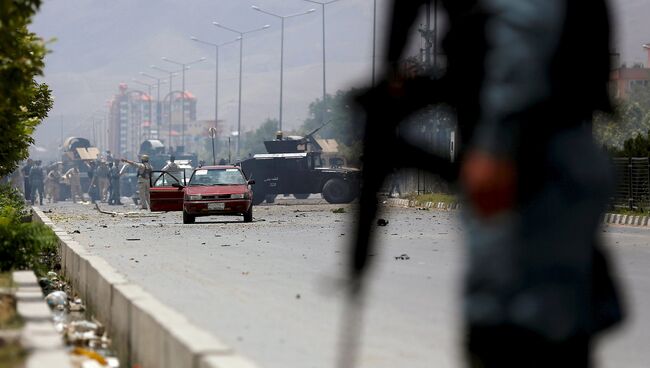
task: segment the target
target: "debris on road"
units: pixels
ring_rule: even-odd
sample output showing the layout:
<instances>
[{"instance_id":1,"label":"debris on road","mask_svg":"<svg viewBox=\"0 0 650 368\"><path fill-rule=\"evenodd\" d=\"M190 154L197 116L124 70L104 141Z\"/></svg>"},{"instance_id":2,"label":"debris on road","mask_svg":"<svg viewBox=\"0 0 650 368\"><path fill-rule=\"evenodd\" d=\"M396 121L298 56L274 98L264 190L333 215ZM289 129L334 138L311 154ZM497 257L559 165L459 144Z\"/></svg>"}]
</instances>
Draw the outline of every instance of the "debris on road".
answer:
<instances>
[{"instance_id":1,"label":"debris on road","mask_svg":"<svg viewBox=\"0 0 650 368\"><path fill-rule=\"evenodd\" d=\"M337 214L342 213L346 213L346 212L345 208L341 207L342 208L339 208L332 210L332 213L336 213Z\"/></svg>"},{"instance_id":2,"label":"debris on road","mask_svg":"<svg viewBox=\"0 0 650 368\"><path fill-rule=\"evenodd\" d=\"M110 215L113 217L119 216L128 217L158 217L158 215L148 212L125 212L127 213L121 212L116 212L103 210L100 208L98 203L95 203L95 209L101 213L104 214Z\"/></svg>"},{"instance_id":3,"label":"debris on road","mask_svg":"<svg viewBox=\"0 0 650 368\"><path fill-rule=\"evenodd\" d=\"M52 309L60 310L64 310L67 304L68 296L64 291L53 291L47 295L45 299L48 306Z\"/></svg>"},{"instance_id":4,"label":"debris on road","mask_svg":"<svg viewBox=\"0 0 650 368\"><path fill-rule=\"evenodd\" d=\"M94 319L87 320L83 312L87 309L80 298L71 298L72 292L70 286L60 279L57 273L50 271L46 277L39 279L39 284L47 295L45 299L53 314L52 316L55 330L61 334L66 344L74 348L70 349L71 366L75 368L99 367L120 368L120 363L115 354L111 349L111 341L106 334L106 330L100 322Z\"/></svg>"},{"instance_id":5,"label":"debris on road","mask_svg":"<svg viewBox=\"0 0 650 368\"><path fill-rule=\"evenodd\" d=\"M377 220L377 225L380 226L387 226L389 222L389 221L381 218Z\"/></svg>"},{"instance_id":6,"label":"debris on road","mask_svg":"<svg viewBox=\"0 0 650 368\"><path fill-rule=\"evenodd\" d=\"M142 239L138 238L128 238L125 240L130 241L139 241Z\"/></svg>"},{"instance_id":7,"label":"debris on road","mask_svg":"<svg viewBox=\"0 0 650 368\"><path fill-rule=\"evenodd\" d=\"M410 258L407 254L403 254L399 256L396 256L395 259L397 260L409 260Z\"/></svg>"}]
</instances>

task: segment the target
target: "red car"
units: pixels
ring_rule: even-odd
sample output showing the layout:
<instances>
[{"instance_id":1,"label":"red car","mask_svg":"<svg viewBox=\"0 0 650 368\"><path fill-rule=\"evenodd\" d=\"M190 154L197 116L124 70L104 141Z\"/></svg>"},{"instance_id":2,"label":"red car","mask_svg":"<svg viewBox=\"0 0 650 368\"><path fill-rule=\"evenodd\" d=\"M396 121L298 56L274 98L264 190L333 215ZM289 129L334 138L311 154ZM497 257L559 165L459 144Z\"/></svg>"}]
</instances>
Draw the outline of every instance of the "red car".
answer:
<instances>
[{"instance_id":1,"label":"red car","mask_svg":"<svg viewBox=\"0 0 650 368\"><path fill-rule=\"evenodd\" d=\"M245 222L251 222L253 218L252 191L251 186L256 182L247 179L241 170L235 166L205 166L194 170L186 186L181 184L187 181L183 178L176 178L175 173L163 172L153 172L152 177L152 184L150 190L150 197L151 211L183 211L183 223L188 224L194 223L196 217L218 215L242 215Z\"/></svg>"}]
</instances>

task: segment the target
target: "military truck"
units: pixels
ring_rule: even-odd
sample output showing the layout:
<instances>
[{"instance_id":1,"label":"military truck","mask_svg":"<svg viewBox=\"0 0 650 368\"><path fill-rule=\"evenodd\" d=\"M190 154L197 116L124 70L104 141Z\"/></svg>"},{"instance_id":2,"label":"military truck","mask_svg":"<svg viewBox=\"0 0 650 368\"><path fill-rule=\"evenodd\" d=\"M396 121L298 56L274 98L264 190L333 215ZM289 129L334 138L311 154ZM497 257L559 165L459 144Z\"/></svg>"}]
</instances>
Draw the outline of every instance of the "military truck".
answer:
<instances>
[{"instance_id":1,"label":"military truck","mask_svg":"<svg viewBox=\"0 0 650 368\"><path fill-rule=\"evenodd\" d=\"M168 162L170 155L174 155L177 162L183 160L189 162L192 167L198 167L198 155L191 153L185 153L183 147L176 147L176 151L169 149L159 140L144 140L140 146L139 155L147 154L149 156L150 164L153 166L154 170L161 170Z\"/></svg>"},{"instance_id":2,"label":"military truck","mask_svg":"<svg viewBox=\"0 0 650 368\"><path fill-rule=\"evenodd\" d=\"M292 195L298 199L305 199L311 194L321 194L328 203L348 203L354 200L358 195L360 182L360 173L358 169L338 167L325 167L321 154L322 149L312 135L319 129L304 137L289 137L285 138L279 133L275 140L263 142L268 153L255 155L251 158L238 163L249 180L256 180L252 204L256 205L266 201L271 204L277 195Z\"/></svg>"},{"instance_id":3,"label":"military truck","mask_svg":"<svg viewBox=\"0 0 650 368\"><path fill-rule=\"evenodd\" d=\"M88 173L90 167L90 163L94 162L100 158L100 152L98 148L93 146L88 139L79 137L68 137L64 142L62 147L63 151L61 159L62 169L62 175L70 169L70 168L75 167L80 171L80 179L82 192L87 192L90 181ZM60 191L62 198L68 198L70 194L69 191L69 187L62 184Z\"/></svg>"}]
</instances>

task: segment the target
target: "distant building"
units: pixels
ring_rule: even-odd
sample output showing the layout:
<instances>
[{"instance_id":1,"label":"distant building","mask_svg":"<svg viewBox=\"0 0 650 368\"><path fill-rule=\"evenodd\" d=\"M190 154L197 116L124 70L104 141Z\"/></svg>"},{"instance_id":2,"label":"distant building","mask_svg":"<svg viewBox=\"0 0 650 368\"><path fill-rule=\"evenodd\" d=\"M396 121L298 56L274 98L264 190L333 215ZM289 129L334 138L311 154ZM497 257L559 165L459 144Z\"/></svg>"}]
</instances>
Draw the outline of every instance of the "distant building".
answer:
<instances>
[{"instance_id":1,"label":"distant building","mask_svg":"<svg viewBox=\"0 0 650 368\"><path fill-rule=\"evenodd\" d=\"M181 91L172 92L171 105L168 100L159 102L161 108L153 98L143 91L130 88L122 82L119 86L119 92L113 96L109 103L108 148L118 157L137 158L140 145L144 140L153 139L161 139L167 147L181 145L183 130L185 130L187 144L188 125L196 120L196 113L197 99L190 92L185 92L184 100ZM183 100L185 104L185 129L181 124L182 120ZM157 111L160 111L160 117L157 116Z\"/></svg>"},{"instance_id":2,"label":"distant building","mask_svg":"<svg viewBox=\"0 0 650 368\"><path fill-rule=\"evenodd\" d=\"M617 61L613 61L614 67L610 76L610 93L613 98L626 100L635 88L646 87L650 86L650 68L646 67L650 64L650 44L642 45L648 54L648 60L645 66L640 63L635 64L631 67L628 67L624 64L619 66ZM613 54L613 56L618 56L618 54Z\"/></svg>"}]
</instances>

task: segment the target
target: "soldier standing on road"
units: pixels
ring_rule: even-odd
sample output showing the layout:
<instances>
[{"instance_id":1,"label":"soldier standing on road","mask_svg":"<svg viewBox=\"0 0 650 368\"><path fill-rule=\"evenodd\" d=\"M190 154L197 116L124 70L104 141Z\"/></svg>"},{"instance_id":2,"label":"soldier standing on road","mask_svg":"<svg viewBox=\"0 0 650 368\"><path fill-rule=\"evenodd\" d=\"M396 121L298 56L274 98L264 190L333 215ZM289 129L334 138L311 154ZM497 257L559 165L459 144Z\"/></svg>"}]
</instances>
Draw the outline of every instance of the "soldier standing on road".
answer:
<instances>
[{"instance_id":1,"label":"soldier standing on road","mask_svg":"<svg viewBox=\"0 0 650 368\"><path fill-rule=\"evenodd\" d=\"M101 161L95 172L95 176L98 178L96 182L98 186L99 190L99 195L101 202L106 202L108 198L108 191L110 182L109 179L109 168L105 162Z\"/></svg>"},{"instance_id":2,"label":"soldier standing on road","mask_svg":"<svg viewBox=\"0 0 650 368\"><path fill-rule=\"evenodd\" d=\"M606 0L442 0L450 23L444 44L448 66L444 78L408 80L400 75L399 62L412 24L418 19L418 11L428 0L394 0L388 60L390 70L385 81L360 99L366 108L369 124L365 131L363 192L360 201L359 231L350 271L357 282L371 253L369 238L371 215L376 214L376 187L391 171L383 167L384 147L393 140L408 163L442 173L450 180L459 179L468 205L465 212L467 260L463 297L466 354L470 367L590 367L592 337L622 320L621 305L596 231L613 185L607 158L595 147L590 130L594 111L610 111L607 87L610 71L609 22ZM445 102L455 107L462 144L459 169L395 138L393 133L399 121L427 104ZM579 61L584 53L592 57L587 65ZM390 165L406 166L396 158Z\"/></svg>"},{"instance_id":3,"label":"soldier standing on road","mask_svg":"<svg viewBox=\"0 0 650 368\"><path fill-rule=\"evenodd\" d=\"M30 171L33 166L33 161L32 159L28 159L26 165L21 169L23 177L24 183L24 195L26 200L31 200L31 191L29 175L30 175Z\"/></svg>"},{"instance_id":4,"label":"soldier standing on road","mask_svg":"<svg viewBox=\"0 0 650 368\"><path fill-rule=\"evenodd\" d=\"M180 181L184 179L180 176L181 169L175 162L175 156L171 154L169 161L162 169L162 171L165 171L169 173L175 177Z\"/></svg>"},{"instance_id":5,"label":"soldier standing on road","mask_svg":"<svg viewBox=\"0 0 650 368\"><path fill-rule=\"evenodd\" d=\"M134 166L138 169L137 170L138 184L139 196L141 203L141 209L150 209L149 194L150 180L153 169L149 162L149 156L145 154L141 156L141 163L139 163L125 159L121 161Z\"/></svg>"},{"instance_id":6,"label":"soldier standing on road","mask_svg":"<svg viewBox=\"0 0 650 368\"><path fill-rule=\"evenodd\" d=\"M119 161L115 160L115 162L111 162L111 167L109 172L110 186L111 188L109 201L109 205L122 205L120 198L120 175L121 171L119 167Z\"/></svg>"},{"instance_id":7,"label":"soldier standing on road","mask_svg":"<svg viewBox=\"0 0 650 368\"><path fill-rule=\"evenodd\" d=\"M81 192L80 173L78 169L75 165L65 173L64 176L69 182L70 186L71 198L74 204L76 202L76 198L79 197L80 201L83 201L82 190Z\"/></svg>"},{"instance_id":8,"label":"soldier standing on road","mask_svg":"<svg viewBox=\"0 0 650 368\"><path fill-rule=\"evenodd\" d=\"M34 205L36 197L36 192L38 192L39 198L39 204L43 206L44 192L44 175L43 170L40 165L41 165L41 161L37 160L31 168L29 174L29 186L31 191L30 196L31 200L31 204Z\"/></svg>"},{"instance_id":9,"label":"soldier standing on road","mask_svg":"<svg viewBox=\"0 0 650 368\"><path fill-rule=\"evenodd\" d=\"M47 195L50 199L50 203L55 203L59 200L60 194L60 184L62 177L57 165L56 164L52 166L52 169L47 173L46 185Z\"/></svg>"}]
</instances>

